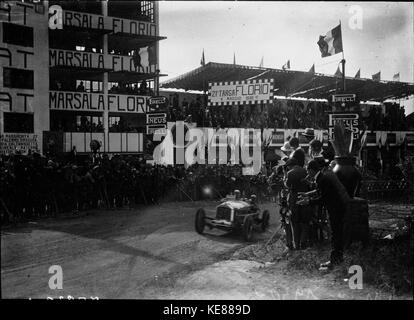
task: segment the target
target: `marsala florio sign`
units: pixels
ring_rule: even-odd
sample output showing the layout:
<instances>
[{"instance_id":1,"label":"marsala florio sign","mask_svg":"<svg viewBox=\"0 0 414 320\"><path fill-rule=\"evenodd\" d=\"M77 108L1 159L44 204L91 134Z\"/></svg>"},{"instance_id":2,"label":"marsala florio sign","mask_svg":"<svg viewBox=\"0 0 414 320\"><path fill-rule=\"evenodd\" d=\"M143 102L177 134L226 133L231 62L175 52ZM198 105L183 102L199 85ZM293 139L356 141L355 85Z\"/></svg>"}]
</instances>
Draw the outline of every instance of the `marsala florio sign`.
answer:
<instances>
[{"instance_id":1,"label":"marsala florio sign","mask_svg":"<svg viewBox=\"0 0 414 320\"><path fill-rule=\"evenodd\" d=\"M65 27L76 27L88 29L110 30L114 33L123 33L137 35L152 36L156 36L156 24L149 22L124 19L87 13L63 10L59 5L52 5L49 9L49 29L62 29Z\"/></svg>"},{"instance_id":2,"label":"marsala florio sign","mask_svg":"<svg viewBox=\"0 0 414 320\"><path fill-rule=\"evenodd\" d=\"M154 50L153 47L140 48L141 64L139 67L134 64L132 56L107 55L99 53L86 52L55 49L49 49L49 67L71 67L80 68L110 70L115 72L120 71L135 72L148 73L155 72L156 65L150 65L149 56L156 54L150 50Z\"/></svg>"},{"instance_id":3,"label":"marsala florio sign","mask_svg":"<svg viewBox=\"0 0 414 320\"><path fill-rule=\"evenodd\" d=\"M147 98L144 96L130 95L122 95L91 93L81 92L51 91L49 91L49 108L52 110L75 111L101 111L135 113L146 113Z\"/></svg>"}]
</instances>

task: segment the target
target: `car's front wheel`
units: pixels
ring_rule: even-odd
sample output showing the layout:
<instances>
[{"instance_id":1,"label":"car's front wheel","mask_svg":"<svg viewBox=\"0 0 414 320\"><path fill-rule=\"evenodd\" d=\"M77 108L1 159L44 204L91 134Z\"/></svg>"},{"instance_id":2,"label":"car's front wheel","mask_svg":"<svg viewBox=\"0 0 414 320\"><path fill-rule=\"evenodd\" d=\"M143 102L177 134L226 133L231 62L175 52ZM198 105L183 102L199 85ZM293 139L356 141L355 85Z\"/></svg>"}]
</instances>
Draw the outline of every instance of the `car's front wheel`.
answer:
<instances>
[{"instance_id":1,"label":"car's front wheel","mask_svg":"<svg viewBox=\"0 0 414 320\"><path fill-rule=\"evenodd\" d=\"M244 220L243 227L243 235L245 240L249 242L252 240L253 234L253 219L251 216L247 216Z\"/></svg>"},{"instance_id":2,"label":"car's front wheel","mask_svg":"<svg viewBox=\"0 0 414 320\"><path fill-rule=\"evenodd\" d=\"M205 213L204 209L198 209L195 220L195 228L197 233L201 234L204 232L205 224Z\"/></svg>"}]
</instances>

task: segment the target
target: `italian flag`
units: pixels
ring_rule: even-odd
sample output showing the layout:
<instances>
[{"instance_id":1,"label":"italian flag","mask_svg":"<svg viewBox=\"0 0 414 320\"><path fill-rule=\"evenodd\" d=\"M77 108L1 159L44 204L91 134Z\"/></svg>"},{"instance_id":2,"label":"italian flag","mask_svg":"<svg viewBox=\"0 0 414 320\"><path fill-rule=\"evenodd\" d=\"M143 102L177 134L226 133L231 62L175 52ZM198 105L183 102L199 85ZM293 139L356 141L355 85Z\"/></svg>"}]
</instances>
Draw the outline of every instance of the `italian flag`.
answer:
<instances>
[{"instance_id":1,"label":"italian flag","mask_svg":"<svg viewBox=\"0 0 414 320\"><path fill-rule=\"evenodd\" d=\"M342 42L341 25L339 24L338 26L328 32L325 36L321 36L319 37L319 41L317 43L319 46L319 50L320 48L322 58L325 57L334 55L338 53L343 52Z\"/></svg>"}]
</instances>

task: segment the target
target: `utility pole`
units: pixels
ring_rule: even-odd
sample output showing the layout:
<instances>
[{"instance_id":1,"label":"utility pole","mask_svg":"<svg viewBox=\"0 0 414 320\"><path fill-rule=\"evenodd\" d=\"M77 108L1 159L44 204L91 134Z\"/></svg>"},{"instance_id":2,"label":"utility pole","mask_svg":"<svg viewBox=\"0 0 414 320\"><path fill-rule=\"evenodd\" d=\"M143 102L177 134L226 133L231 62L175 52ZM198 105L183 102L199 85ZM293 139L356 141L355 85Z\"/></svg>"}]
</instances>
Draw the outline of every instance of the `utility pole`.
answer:
<instances>
[{"instance_id":1,"label":"utility pole","mask_svg":"<svg viewBox=\"0 0 414 320\"><path fill-rule=\"evenodd\" d=\"M342 72L343 88L343 92L347 91L346 90L345 72L345 62L346 62L344 58L341 60L342 66Z\"/></svg>"},{"instance_id":2,"label":"utility pole","mask_svg":"<svg viewBox=\"0 0 414 320\"><path fill-rule=\"evenodd\" d=\"M343 43L342 45L342 61L341 59L342 67L342 72L343 88L343 89L344 94L346 90L345 71L345 61L346 63L344 56ZM342 36L342 31L341 20L339 20L340 27L341 33L341 38ZM342 42L342 39L341 40Z\"/></svg>"}]
</instances>

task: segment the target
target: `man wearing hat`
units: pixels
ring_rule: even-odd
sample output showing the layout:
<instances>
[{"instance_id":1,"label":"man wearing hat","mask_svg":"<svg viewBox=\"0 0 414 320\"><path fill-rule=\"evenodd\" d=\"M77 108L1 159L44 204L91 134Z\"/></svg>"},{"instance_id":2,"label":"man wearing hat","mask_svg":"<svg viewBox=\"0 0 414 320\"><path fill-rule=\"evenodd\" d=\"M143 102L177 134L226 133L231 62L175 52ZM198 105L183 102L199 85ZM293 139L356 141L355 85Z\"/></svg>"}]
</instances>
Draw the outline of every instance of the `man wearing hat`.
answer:
<instances>
[{"instance_id":1,"label":"man wearing hat","mask_svg":"<svg viewBox=\"0 0 414 320\"><path fill-rule=\"evenodd\" d=\"M302 135L306 138L308 143L315 138L315 136L314 129L312 128L306 128L304 132L300 134Z\"/></svg>"},{"instance_id":2,"label":"man wearing hat","mask_svg":"<svg viewBox=\"0 0 414 320\"><path fill-rule=\"evenodd\" d=\"M295 249L300 249L304 248L308 245L309 233L309 222L312 214L308 212L308 207L303 207L296 204L299 192L305 192L309 191L307 184L305 180L307 173L306 169L299 165L297 159L291 158L286 163L287 171L285 182L286 187L289 189L288 201L288 205L291 212L291 223L293 231L293 237Z\"/></svg>"},{"instance_id":3,"label":"man wearing hat","mask_svg":"<svg viewBox=\"0 0 414 320\"><path fill-rule=\"evenodd\" d=\"M305 156L305 163L307 163L314 158L311 152L312 149L311 144L312 141L319 141L315 139L315 133L313 128L306 128L305 130L301 135L305 137L308 144L309 145L308 152ZM322 149L322 146L321 147Z\"/></svg>"},{"instance_id":4,"label":"man wearing hat","mask_svg":"<svg viewBox=\"0 0 414 320\"><path fill-rule=\"evenodd\" d=\"M293 158L297 160L299 166L302 167L304 166L305 162L306 155L304 150L300 147L299 143L299 139L296 137L292 137L289 141L289 143L293 150L289 157L291 159Z\"/></svg>"},{"instance_id":5,"label":"man wearing hat","mask_svg":"<svg viewBox=\"0 0 414 320\"><path fill-rule=\"evenodd\" d=\"M316 139L314 139L309 142L309 155L311 159L314 159L319 161L320 163L321 164L325 162L325 157L324 159L323 153L322 146L323 148L322 142Z\"/></svg>"},{"instance_id":6,"label":"man wearing hat","mask_svg":"<svg viewBox=\"0 0 414 320\"><path fill-rule=\"evenodd\" d=\"M286 141L281 148L280 148L284 155L286 155L283 157L282 155L281 160L285 162L289 159L289 157L292 152L293 151L291 145L290 147L289 141Z\"/></svg>"},{"instance_id":7,"label":"man wearing hat","mask_svg":"<svg viewBox=\"0 0 414 320\"><path fill-rule=\"evenodd\" d=\"M315 153L316 149L317 150L319 151L319 155L323 157L328 163L334 159L335 153L330 141L328 141L328 146L324 150L322 142L320 142L320 152L319 149L319 145L314 141L320 141L316 139L315 138L315 133L313 128L306 128L304 132L300 134L306 137L307 141L309 144L309 157L310 155L309 161L315 158L314 154L312 156L312 152ZM312 146L313 148L315 150L312 150Z\"/></svg>"},{"instance_id":8,"label":"man wearing hat","mask_svg":"<svg viewBox=\"0 0 414 320\"><path fill-rule=\"evenodd\" d=\"M329 170L323 171L316 160L311 160L307 168L308 175L315 179L319 196L316 198L310 198L308 193L301 196L302 199L297 203L300 205L306 205L320 203L324 205L328 212L331 229L331 233L332 249L329 262L320 265L323 268L330 268L336 264L340 264L343 260L343 221L346 211L347 205L350 200L349 196L345 188L334 173Z\"/></svg>"}]
</instances>

